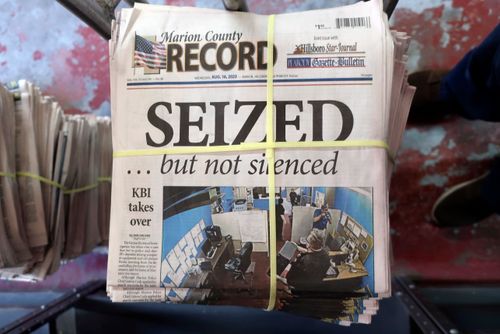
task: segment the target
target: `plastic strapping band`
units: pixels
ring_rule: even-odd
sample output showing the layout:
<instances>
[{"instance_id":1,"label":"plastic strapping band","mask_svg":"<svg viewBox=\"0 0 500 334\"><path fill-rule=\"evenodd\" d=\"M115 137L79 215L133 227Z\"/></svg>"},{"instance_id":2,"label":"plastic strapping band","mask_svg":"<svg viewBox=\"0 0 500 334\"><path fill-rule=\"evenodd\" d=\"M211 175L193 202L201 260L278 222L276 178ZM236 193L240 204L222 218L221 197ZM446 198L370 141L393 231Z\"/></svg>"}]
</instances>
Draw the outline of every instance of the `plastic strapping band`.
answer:
<instances>
[{"instance_id":1,"label":"plastic strapping band","mask_svg":"<svg viewBox=\"0 0 500 334\"><path fill-rule=\"evenodd\" d=\"M47 178L33 173L27 172L16 172L17 176L26 177L28 177L37 180L41 182L55 187L60 189L64 189L64 186L61 184L57 182Z\"/></svg>"},{"instance_id":2,"label":"plastic strapping band","mask_svg":"<svg viewBox=\"0 0 500 334\"><path fill-rule=\"evenodd\" d=\"M208 153L234 152L243 151L254 151L270 149L302 149L325 148L378 148L385 149L391 162L394 162L394 157L385 141L379 140L361 140L331 141L315 141L293 142L267 142L255 143L244 143L236 145L222 146L179 147L148 149L144 149L117 151L113 152L113 157L125 157L148 156L160 155L164 154L169 155L180 155L185 154Z\"/></svg>"},{"instance_id":3,"label":"plastic strapping band","mask_svg":"<svg viewBox=\"0 0 500 334\"><path fill-rule=\"evenodd\" d=\"M275 188L274 151L273 145L274 141L273 102L273 93L274 59L274 28L275 16L271 14L268 18L267 31L267 76L266 123L266 142L269 148L266 148L266 156L269 168L268 178L269 200L269 219L270 225L269 229L270 233L269 237L270 245L270 283L269 300L267 310L271 311L275 308L277 287L277 275L276 236L275 196Z\"/></svg>"},{"instance_id":4,"label":"plastic strapping band","mask_svg":"<svg viewBox=\"0 0 500 334\"><path fill-rule=\"evenodd\" d=\"M0 172L0 176L12 178L16 178L16 175L14 173Z\"/></svg>"},{"instance_id":5,"label":"plastic strapping band","mask_svg":"<svg viewBox=\"0 0 500 334\"><path fill-rule=\"evenodd\" d=\"M36 180L42 183L47 184L62 190L64 194L72 194L81 192L93 189L99 186L99 182L107 182L111 181L111 177L98 177L97 182L81 187L73 189L67 189L61 184L57 182L42 176L29 172L21 172L12 173L0 172L0 176L8 177L12 178L21 177L28 177Z\"/></svg>"}]
</instances>

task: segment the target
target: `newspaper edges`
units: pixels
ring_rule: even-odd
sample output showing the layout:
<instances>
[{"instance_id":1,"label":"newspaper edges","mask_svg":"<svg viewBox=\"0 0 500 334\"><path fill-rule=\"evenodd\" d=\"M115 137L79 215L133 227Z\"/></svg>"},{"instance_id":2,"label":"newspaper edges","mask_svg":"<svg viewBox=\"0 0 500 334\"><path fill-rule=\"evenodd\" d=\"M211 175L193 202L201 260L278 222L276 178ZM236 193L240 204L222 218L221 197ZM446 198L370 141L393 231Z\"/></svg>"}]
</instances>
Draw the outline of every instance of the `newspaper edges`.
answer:
<instances>
[{"instance_id":1,"label":"newspaper edges","mask_svg":"<svg viewBox=\"0 0 500 334\"><path fill-rule=\"evenodd\" d=\"M61 259L70 259L91 251L98 245L106 245L108 240L111 193L110 179L112 158L111 135L111 123L109 118L89 115L64 115L62 108L52 97L44 96L38 87L25 80L9 82L8 88L0 85L0 124L2 128L0 135L0 279L33 282L39 281L57 270L61 264Z\"/></svg>"}]
</instances>

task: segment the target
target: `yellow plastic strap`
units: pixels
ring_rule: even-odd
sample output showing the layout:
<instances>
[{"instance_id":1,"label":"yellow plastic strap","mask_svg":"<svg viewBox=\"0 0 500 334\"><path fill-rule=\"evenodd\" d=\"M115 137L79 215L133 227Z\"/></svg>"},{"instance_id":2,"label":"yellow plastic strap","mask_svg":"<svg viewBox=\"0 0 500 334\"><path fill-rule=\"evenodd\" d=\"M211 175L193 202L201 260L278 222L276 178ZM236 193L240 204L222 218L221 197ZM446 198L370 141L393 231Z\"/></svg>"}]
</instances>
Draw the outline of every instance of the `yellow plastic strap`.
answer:
<instances>
[{"instance_id":1,"label":"yellow plastic strap","mask_svg":"<svg viewBox=\"0 0 500 334\"><path fill-rule=\"evenodd\" d=\"M57 182L42 176L30 172L26 172L20 171L22 172L16 172L17 176L28 177L37 180L41 182L55 187L60 189L64 189L64 186L61 184Z\"/></svg>"},{"instance_id":2,"label":"yellow plastic strap","mask_svg":"<svg viewBox=\"0 0 500 334\"><path fill-rule=\"evenodd\" d=\"M89 185L74 189L63 189L63 193L66 194L73 194L89 190L96 188L99 184L97 181L96 183L90 184Z\"/></svg>"},{"instance_id":3,"label":"yellow plastic strap","mask_svg":"<svg viewBox=\"0 0 500 334\"><path fill-rule=\"evenodd\" d=\"M275 16L271 14L268 18L267 33L267 71L266 75L267 79L266 122L266 144L269 146L266 149L266 156L269 168L268 178L269 198L269 219L270 225L269 229L270 233L269 237L270 243L270 285L269 300L267 310L271 311L275 308L277 285L277 272L276 237L276 227L275 204L275 189L274 150L273 143L274 145L273 98L273 93L274 47L274 28Z\"/></svg>"},{"instance_id":4,"label":"yellow plastic strap","mask_svg":"<svg viewBox=\"0 0 500 334\"><path fill-rule=\"evenodd\" d=\"M14 173L0 172L0 176L12 178L16 178L16 175Z\"/></svg>"},{"instance_id":5,"label":"yellow plastic strap","mask_svg":"<svg viewBox=\"0 0 500 334\"><path fill-rule=\"evenodd\" d=\"M67 189L61 184L57 182L42 176L29 172L24 172L22 171L15 174L11 173L0 172L0 176L15 178L18 176L23 177L28 177L39 181L45 184L47 184L62 190L64 194L73 194L93 189L99 186L99 182L111 181L111 177L101 177L97 178L97 182L81 187L73 189Z\"/></svg>"},{"instance_id":6,"label":"yellow plastic strap","mask_svg":"<svg viewBox=\"0 0 500 334\"><path fill-rule=\"evenodd\" d=\"M276 142L250 143L244 143L236 145L222 146L179 147L162 148L154 149L144 149L117 151L113 152L113 157L134 157L138 156L171 155L193 154L202 153L217 153L226 152L249 151L265 150L270 149L300 149L323 148L378 148L385 149L391 161L394 162L394 157L385 141L379 140L361 140L331 141L315 141L293 142Z\"/></svg>"}]
</instances>

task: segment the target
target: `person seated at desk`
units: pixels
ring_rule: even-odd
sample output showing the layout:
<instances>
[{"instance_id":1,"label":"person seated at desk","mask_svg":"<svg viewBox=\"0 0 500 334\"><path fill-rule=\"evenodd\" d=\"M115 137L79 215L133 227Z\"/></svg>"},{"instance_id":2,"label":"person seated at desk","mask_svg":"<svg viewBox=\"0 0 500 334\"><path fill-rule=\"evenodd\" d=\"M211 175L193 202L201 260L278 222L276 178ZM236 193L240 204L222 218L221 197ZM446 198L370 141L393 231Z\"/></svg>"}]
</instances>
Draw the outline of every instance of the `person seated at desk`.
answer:
<instances>
[{"instance_id":1,"label":"person seated at desk","mask_svg":"<svg viewBox=\"0 0 500 334\"><path fill-rule=\"evenodd\" d=\"M330 266L330 262L328 252L323 248L324 240L322 234L318 231L312 230L307 237L307 249L298 246L299 254L295 261L291 265L291 267L286 276L287 283L298 290L321 290L322 280L325 276Z\"/></svg>"}]
</instances>

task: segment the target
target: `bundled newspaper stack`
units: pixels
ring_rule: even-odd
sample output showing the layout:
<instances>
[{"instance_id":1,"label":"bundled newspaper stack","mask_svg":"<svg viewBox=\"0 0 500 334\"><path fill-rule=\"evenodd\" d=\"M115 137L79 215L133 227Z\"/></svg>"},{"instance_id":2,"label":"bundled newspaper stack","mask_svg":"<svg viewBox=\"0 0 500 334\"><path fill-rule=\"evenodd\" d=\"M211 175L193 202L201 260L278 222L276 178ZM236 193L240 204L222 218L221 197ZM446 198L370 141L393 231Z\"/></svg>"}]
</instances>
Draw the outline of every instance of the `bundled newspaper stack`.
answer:
<instances>
[{"instance_id":1,"label":"bundled newspaper stack","mask_svg":"<svg viewBox=\"0 0 500 334\"><path fill-rule=\"evenodd\" d=\"M404 129L414 89L408 86L405 68L409 38L403 33L391 32L380 1L370 1L332 9L268 16L194 8L141 5L122 10L114 25L110 46L111 90L114 158L107 291L113 302L145 301L226 305L242 305L281 310L346 324L354 322L368 323L377 310L379 299L390 295L389 224L388 192L391 172Z\"/></svg>"},{"instance_id":2,"label":"bundled newspaper stack","mask_svg":"<svg viewBox=\"0 0 500 334\"><path fill-rule=\"evenodd\" d=\"M107 243L109 232L109 214L111 197L110 180L112 156L110 119L84 115L64 115L60 105L52 98L41 94L40 89L29 82L23 80L9 84L8 88L0 85L0 202L0 278L13 280L36 281L58 270L62 258L70 259L90 251L97 245Z\"/></svg>"}]
</instances>

